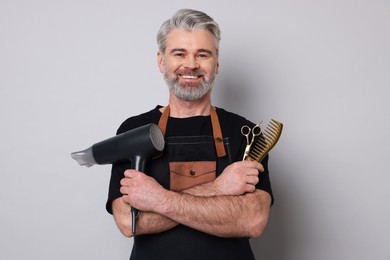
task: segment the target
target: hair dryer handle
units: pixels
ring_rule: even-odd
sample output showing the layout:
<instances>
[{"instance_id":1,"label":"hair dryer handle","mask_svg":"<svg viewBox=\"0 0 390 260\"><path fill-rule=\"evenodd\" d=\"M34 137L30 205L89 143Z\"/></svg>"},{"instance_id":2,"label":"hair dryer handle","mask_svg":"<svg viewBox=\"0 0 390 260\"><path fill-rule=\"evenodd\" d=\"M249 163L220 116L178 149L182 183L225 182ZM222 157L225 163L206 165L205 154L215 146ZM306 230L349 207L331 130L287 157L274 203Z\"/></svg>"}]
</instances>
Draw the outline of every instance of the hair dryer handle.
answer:
<instances>
[{"instance_id":1,"label":"hair dryer handle","mask_svg":"<svg viewBox=\"0 0 390 260\"><path fill-rule=\"evenodd\" d=\"M136 221L139 214L139 210L133 207L131 207L132 223L132 232L134 236L136 232Z\"/></svg>"},{"instance_id":2,"label":"hair dryer handle","mask_svg":"<svg viewBox=\"0 0 390 260\"><path fill-rule=\"evenodd\" d=\"M132 168L140 172L144 172L145 169L146 159L138 155L135 155L131 160ZM139 210L133 207L131 207L132 223L132 232L134 236L136 232L136 221L139 214Z\"/></svg>"}]
</instances>

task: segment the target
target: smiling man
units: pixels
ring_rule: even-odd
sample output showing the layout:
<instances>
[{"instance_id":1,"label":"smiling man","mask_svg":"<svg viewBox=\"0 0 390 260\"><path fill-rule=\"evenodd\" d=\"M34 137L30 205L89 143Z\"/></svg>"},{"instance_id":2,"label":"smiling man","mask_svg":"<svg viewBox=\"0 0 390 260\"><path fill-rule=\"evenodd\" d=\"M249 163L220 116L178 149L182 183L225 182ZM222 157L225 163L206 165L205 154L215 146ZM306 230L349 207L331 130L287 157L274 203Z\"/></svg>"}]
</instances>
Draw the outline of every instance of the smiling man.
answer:
<instances>
[{"instance_id":1,"label":"smiling man","mask_svg":"<svg viewBox=\"0 0 390 260\"><path fill-rule=\"evenodd\" d=\"M163 23L157 35L159 50L157 57L158 66L169 88L169 103L166 107L159 106L143 114L131 117L124 122L118 130L118 134L149 123L157 123L164 134L166 143L162 156L153 159L147 166L145 173L129 170L131 162L115 163L112 168L107 210L112 213L119 228L124 235L130 237L134 236L133 248L130 259L254 259L248 238L261 236L268 220L270 207L273 200L268 171L268 156L263 160L262 164L252 161L241 161L246 144L240 130L243 125L254 127L253 123L240 116L220 108L213 107L211 103L211 93L219 67L219 52L220 30L218 24L206 14L195 10L184 9L178 11L172 18ZM140 213L137 217L137 232L133 235L132 228L131 207L139 209Z\"/></svg>"}]
</instances>

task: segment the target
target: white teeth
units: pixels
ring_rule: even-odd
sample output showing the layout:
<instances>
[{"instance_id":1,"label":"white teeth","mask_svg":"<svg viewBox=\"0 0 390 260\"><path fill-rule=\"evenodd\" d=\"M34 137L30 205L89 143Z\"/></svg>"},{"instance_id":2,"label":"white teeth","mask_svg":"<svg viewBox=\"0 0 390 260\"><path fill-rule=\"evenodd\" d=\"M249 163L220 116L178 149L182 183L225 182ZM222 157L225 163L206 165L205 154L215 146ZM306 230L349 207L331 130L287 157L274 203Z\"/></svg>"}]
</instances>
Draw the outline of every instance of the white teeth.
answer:
<instances>
[{"instance_id":1,"label":"white teeth","mask_svg":"<svg viewBox=\"0 0 390 260\"><path fill-rule=\"evenodd\" d=\"M199 77L197 76L185 75L181 75L181 77L188 79L196 79Z\"/></svg>"}]
</instances>

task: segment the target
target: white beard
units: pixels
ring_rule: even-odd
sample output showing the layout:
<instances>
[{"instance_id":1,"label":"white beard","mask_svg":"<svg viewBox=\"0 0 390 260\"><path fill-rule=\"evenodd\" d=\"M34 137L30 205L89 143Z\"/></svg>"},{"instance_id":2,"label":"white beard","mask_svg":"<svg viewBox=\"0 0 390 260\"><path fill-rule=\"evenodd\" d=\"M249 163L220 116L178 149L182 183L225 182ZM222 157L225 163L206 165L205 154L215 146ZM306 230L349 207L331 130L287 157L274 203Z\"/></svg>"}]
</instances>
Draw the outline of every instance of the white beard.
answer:
<instances>
[{"instance_id":1,"label":"white beard","mask_svg":"<svg viewBox=\"0 0 390 260\"><path fill-rule=\"evenodd\" d=\"M164 78L169 88L177 98L178 98L185 101L193 101L200 100L207 93L213 88L216 74L214 73L210 79L210 80L203 79L201 83L198 87L192 86L188 84L181 85L179 81L178 77L175 73L171 76L169 76L165 71L164 74ZM167 71L165 66L164 64L165 70L166 71Z\"/></svg>"}]
</instances>

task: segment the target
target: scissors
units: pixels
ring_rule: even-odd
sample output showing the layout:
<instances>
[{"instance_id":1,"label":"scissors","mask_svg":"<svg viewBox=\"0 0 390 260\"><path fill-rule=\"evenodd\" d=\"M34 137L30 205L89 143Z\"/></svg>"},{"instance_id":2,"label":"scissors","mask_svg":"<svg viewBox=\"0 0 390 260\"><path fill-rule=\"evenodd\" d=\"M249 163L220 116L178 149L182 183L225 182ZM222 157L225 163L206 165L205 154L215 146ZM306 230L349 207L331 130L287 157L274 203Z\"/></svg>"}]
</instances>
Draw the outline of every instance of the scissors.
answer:
<instances>
[{"instance_id":1,"label":"scissors","mask_svg":"<svg viewBox=\"0 0 390 260\"><path fill-rule=\"evenodd\" d=\"M246 160L248 158L250 150L256 136L259 136L261 133L260 125L262 122L261 120L261 122L255 125L252 129L248 126L246 125L242 126L241 131L242 135L246 137L247 143L244 154L243 159L244 160ZM251 140L249 140L250 138L250 133L252 136Z\"/></svg>"}]
</instances>

